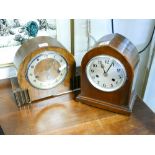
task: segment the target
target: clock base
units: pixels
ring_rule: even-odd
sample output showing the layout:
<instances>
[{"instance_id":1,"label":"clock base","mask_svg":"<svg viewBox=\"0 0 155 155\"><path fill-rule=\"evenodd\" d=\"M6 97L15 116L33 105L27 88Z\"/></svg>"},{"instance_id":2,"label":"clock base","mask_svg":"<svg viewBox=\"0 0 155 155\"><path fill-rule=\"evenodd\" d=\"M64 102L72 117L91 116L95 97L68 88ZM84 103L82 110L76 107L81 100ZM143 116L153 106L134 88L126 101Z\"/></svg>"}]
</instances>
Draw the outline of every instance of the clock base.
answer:
<instances>
[{"instance_id":1,"label":"clock base","mask_svg":"<svg viewBox=\"0 0 155 155\"><path fill-rule=\"evenodd\" d=\"M136 97L135 93L133 93L132 97L129 104L127 105L129 106L118 105L110 103L108 103L104 101L98 100L91 98L83 96L81 94L77 96L76 100L82 103L93 106L99 108L110 111L117 113L123 114L126 115L130 115L132 112L133 107Z\"/></svg>"}]
</instances>

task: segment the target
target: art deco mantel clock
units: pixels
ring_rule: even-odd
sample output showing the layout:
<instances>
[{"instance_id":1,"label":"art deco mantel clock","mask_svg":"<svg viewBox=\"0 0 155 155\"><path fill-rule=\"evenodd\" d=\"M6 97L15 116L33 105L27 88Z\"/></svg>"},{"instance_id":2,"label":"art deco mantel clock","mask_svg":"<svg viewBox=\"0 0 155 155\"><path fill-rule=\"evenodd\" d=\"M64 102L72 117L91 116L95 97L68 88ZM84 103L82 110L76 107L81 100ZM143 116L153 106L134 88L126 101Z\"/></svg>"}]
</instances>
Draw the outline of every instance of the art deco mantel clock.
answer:
<instances>
[{"instance_id":1,"label":"art deco mantel clock","mask_svg":"<svg viewBox=\"0 0 155 155\"><path fill-rule=\"evenodd\" d=\"M46 97L55 96L64 92L72 90L71 89L71 82L73 77L74 79L75 71L75 67L76 67L74 58L71 53L64 48L57 40L50 37L44 36L40 36L42 37L37 37L29 40L24 43L19 49L16 53L15 57L14 58L14 64L17 70L17 78L12 78L11 81L13 90L18 106L37 100L42 99Z\"/></svg>"},{"instance_id":2,"label":"art deco mantel clock","mask_svg":"<svg viewBox=\"0 0 155 155\"><path fill-rule=\"evenodd\" d=\"M119 113L126 114L131 114L133 105L136 95L133 89L133 81L135 77L134 74L136 68L139 61L139 56L138 52L136 48L128 39L123 36L119 34L111 34L106 36L105 36L99 40L95 46L89 51L86 54L83 58L81 66L81 93L77 96L77 100L83 103L90 105L108 110Z\"/></svg>"}]
</instances>

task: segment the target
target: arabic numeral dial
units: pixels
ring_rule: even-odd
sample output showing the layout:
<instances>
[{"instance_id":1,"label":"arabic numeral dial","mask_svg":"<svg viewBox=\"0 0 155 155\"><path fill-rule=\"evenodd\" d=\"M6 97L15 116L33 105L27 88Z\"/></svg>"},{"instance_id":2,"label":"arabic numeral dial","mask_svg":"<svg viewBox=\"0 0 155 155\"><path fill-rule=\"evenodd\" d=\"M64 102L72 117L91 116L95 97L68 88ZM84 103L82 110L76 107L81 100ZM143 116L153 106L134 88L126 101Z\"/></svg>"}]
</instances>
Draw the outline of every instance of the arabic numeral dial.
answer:
<instances>
[{"instance_id":1,"label":"arabic numeral dial","mask_svg":"<svg viewBox=\"0 0 155 155\"><path fill-rule=\"evenodd\" d=\"M121 88L124 84L127 78L126 71L124 65L117 59L111 56L105 55L101 55L93 58L89 61L86 67L86 71L87 77L89 81L95 88L100 90L102 91L109 92L117 90Z\"/></svg>"},{"instance_id":2,"label":"arabic numeral dial","mask_svg":"<svg viewBox=\"0 0 155 155\"><path fill-rule=\"evenodd\" d=\"M54 87L63 82L66 76L67 72L67 67L68 65L65 59L60 55L53 51L45 51L44 53L36 55L29 63L27 70L27 78L31 85L36 88L41 89L50 89Z\"/></svg>"}]
</instances>

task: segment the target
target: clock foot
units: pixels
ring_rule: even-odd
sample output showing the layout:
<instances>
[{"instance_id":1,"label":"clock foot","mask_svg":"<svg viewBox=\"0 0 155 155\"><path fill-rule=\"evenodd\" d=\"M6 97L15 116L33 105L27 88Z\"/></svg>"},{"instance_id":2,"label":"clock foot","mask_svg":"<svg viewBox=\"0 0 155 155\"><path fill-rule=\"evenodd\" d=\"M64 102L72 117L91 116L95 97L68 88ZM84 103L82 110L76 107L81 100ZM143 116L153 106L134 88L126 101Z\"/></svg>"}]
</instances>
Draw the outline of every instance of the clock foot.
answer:
<instances>
[{"instance_id":1,"label":"clock foot","mask_svg":"<svg viewBox=\"0 0 155 155\"><path fill-rule=\"evenodd\" d=\"M136 97L137 96L133 95L129 105L131 106L125 106L108 103L100 100L98 100L91 98L80 95L78 95L76 99L78 101L85 104L93 106L99 108L113 112L122 114L126 115L130 115L132 111L132 110Z\"/></svg>"}]
</instances>

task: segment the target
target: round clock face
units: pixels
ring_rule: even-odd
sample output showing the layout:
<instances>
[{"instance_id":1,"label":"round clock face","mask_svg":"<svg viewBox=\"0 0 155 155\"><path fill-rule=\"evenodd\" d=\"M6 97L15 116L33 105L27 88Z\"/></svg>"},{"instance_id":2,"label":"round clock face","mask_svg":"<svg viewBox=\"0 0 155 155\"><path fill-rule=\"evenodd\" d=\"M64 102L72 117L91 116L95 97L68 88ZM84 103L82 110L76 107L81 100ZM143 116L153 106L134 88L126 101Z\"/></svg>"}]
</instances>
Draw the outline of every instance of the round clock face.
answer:
<instances>
[{"instance_id":1,"label":"round clock face","mask_svg":"<svg viewBox=\"0 0 155 155\"><path fill-rule=\"evenodd\" d=\"M105 55L100 55L91 59L88 63L86 67L86 73L89 80L92 85L96 88L103 91L107 92L111 92L117 90L122 87L126 80L127 76L126 77L126 72L125 68L121 62L117 59L111 56Z\"/></svg>"},{"instance_id":2,"label":"round clock face","mask_svg":"<svg viewBox=\"0 0 155 155\"><path fill-rule=\"evenodd\" d=\"M68 67L66 60L60 55L53 51L46 51L38 55L30 61L30 62L27 69L27 75L26 73L27 78L31 84L33 86L40 89L49 89L54 87L61 83L65 78L67 73L67 65Z\"/></svg>"}]
</instances>

